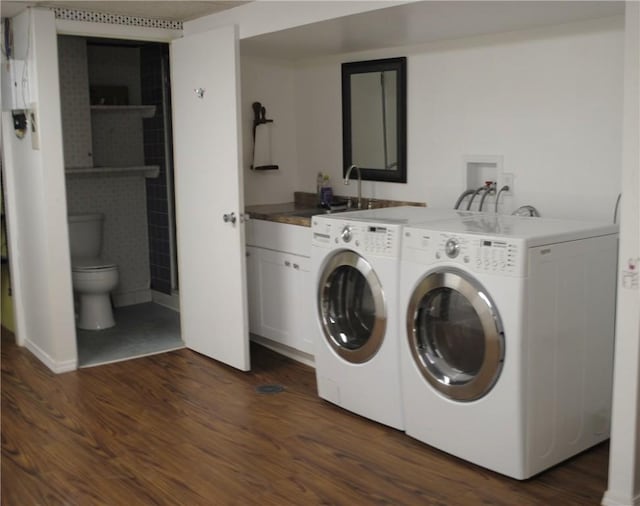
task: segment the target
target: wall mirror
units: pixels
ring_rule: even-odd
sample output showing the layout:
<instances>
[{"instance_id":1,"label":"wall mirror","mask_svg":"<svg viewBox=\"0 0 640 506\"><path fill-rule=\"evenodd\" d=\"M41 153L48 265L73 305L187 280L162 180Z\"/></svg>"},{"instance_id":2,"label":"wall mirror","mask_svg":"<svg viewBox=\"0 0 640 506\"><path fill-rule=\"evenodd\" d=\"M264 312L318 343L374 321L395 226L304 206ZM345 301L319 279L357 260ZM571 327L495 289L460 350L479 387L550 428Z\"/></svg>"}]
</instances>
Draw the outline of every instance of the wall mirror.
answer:
<instances>
[{"instance_id":1,"label":"wall mirror","mask_svg":"<svg viewBox=\"0 0 640 506\"><path fill-rule=\"evenodd\" d=\"M362 179L367 180L406 183L407 179L406 152L406 57L346 63L342 64L342 106L343 128L343 175L351 165L356 165L361 169Z\"/></svg>"}]
</instances>

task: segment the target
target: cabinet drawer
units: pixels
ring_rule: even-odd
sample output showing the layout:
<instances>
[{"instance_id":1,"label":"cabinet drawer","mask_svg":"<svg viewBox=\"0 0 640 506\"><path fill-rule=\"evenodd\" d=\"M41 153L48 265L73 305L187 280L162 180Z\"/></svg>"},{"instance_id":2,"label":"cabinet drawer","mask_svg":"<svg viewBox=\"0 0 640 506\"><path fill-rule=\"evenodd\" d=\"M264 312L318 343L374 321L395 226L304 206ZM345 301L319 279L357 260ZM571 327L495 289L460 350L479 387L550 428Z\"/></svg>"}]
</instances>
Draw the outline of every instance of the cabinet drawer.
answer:
<instances>
[{"instance_id":1,"label":"cabinet drawer","mask_svg":"<svg viewBox=\"0 0 640 506\"><path fill-rule=\"evenodd\" d=\"M247 222L246 231L246 244L249 246L254 246L310 257L311 253L311 231L310 227L279 223L262 220L251 220Z\"/></svg>"}]
</instances>

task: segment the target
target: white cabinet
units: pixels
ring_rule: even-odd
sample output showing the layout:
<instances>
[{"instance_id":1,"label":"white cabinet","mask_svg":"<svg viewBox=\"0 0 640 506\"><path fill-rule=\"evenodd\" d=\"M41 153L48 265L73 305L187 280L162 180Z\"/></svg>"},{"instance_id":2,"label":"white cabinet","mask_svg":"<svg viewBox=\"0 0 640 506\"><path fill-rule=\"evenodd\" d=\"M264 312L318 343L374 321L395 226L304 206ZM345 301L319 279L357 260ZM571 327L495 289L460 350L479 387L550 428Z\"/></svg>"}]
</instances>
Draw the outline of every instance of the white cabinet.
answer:
<instances>
[{"instance_id":1,"label":"white cabinet","mask_svg":"<svg viewBox=\"0 0 640 506\"><path fill-rule=\"evenodd\" d=\"M313 354L313 312L314 302L311 298L310 248L311 240L310 228L258 220L254 220L248 223L247 238L247 267L249 318L249 326L252 333L308 354Z\"/></svg>"}]
</instances>

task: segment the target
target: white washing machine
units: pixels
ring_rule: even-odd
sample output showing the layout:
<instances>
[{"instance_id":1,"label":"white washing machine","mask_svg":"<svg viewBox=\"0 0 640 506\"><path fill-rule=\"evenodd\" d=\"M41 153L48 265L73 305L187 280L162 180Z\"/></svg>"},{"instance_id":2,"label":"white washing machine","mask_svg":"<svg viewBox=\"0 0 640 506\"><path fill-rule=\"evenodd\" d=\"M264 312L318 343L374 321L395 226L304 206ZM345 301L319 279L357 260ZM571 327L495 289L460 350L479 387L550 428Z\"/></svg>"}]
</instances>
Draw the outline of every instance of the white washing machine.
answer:
<instances>
[{"instance_id":1,"label":"white washing machine","mask_svg":"<svg viewBox=\"0 0 640 506\"><path fill-rule=\"evenodd\" d=\"M321 397L352 412L397 429L404 429L399 367L398 316L399 263L402 228L406 224L473 214L460 211L414 207L396 207L316 216L312 217L312 247L313 299L316 303L317 337L315 341L315 363L318 392Z\"/></svg>"},{"instance_id":2,"label":"white washing machine","mask_svg":"<svg viewBox=\"0 0 640 506\"><path fill-rule=\"evenodd\" d=\"M455 456L517 479L527 478L608 438L611 400L618 226L537 218L483 215L404 228L400 280L400 305L402 313L400 348L406 434Z\"/></svg>"}]
</instances>

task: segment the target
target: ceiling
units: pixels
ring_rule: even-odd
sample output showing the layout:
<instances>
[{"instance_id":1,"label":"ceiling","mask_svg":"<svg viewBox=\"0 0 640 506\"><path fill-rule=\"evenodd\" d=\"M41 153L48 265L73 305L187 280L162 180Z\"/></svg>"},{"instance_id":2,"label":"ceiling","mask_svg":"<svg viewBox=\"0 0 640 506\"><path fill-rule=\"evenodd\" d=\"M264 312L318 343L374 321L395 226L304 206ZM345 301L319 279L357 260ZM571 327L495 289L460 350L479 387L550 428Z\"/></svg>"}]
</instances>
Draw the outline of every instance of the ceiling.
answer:
<instances>
[{"instance_id":1,"label":"ceiling","mask_svg":"<svg viewBox=\"0 0 640 506\"><path fill-rule=\"evenodd\" d=\"M451 1L443 0L408 3L257 36L241 40L243 54L291 61L386 48L415 46L436 41L529 29L544 26L615 16L624 15L624 1L557 1Z\"/></svg>"},{"instance_id":2,"label":"ceiling","mask_svg":"<svg viewBox=\"0 0 640 506\"><path fill-rule=\"evenodd\" d=\"M1 17L12 17L31 6L48 7L56 7L91 11L166 20L181 21L186 21L241 5L248 2L239 0L219 1L192 1L188 0L176 1L84 1L8 1L2 0L0 10Z\"/></svg>"},{"instance_id":3,"label":"ceiling","mask_svg":"<svg viewBox=\"0 0 640 506\"><path fill-rule=\"evenodd\" d=\"M483 0L434 0L403 3L393 6L306 25L240 40L243 54L281 60L292 61L387 48L416 46L436 41L529 29L544 26L622 15L624 11L624 1L562 0L503 1ZM1 16L11 17L29 6L58 7L177 21L186 21L248 3L240 0L218 1L153 1L11 1L1 0L0 11ZM321 8L323 2L310 2L310 8ZM264 0L264 7L268 9L268 1ZM301 2L306 0L288 0Z\"/></svg>"}]
</instances>

